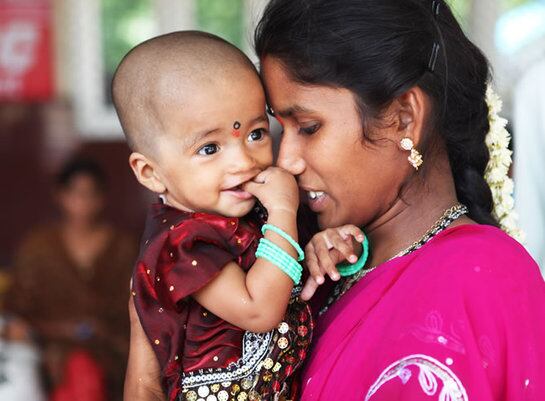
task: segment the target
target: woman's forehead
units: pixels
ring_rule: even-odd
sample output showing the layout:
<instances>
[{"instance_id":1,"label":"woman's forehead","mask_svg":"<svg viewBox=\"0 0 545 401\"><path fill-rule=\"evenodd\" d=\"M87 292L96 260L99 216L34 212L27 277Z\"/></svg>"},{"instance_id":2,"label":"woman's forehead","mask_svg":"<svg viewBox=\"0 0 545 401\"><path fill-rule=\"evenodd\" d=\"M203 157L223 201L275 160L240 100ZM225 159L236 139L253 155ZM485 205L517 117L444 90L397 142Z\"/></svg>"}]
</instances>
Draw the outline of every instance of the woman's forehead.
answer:
<instances>
[{"instance_id":1,"label":"woman's forehead","mask_svg":"<svg viewBox=\"0 0 545 401\"><path fill-rule=\"evenodd\" d=\"M282 117L289 117L294 115L311 114L324 110L345 107L355 108L354 96L352 92L345 88L334 87L329 85L309 84L302 83L294 79L281 61L271 56L264 58L261 64L261 72L266 90L269 103L276 114Z\"/></svg>"}]
</instances>

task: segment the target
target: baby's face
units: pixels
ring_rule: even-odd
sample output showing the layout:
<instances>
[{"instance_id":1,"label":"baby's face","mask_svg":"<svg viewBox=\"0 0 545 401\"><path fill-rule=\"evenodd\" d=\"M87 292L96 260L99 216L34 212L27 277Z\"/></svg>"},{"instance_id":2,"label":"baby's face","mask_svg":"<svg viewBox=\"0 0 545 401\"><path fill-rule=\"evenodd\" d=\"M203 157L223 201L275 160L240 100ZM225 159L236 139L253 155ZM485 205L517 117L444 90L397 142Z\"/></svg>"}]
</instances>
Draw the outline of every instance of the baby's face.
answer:
<instances>
[{"instance_id":1,"label":"baby's face","mask_svg":"<svg viewBox=\"0 0 545 401\"><path fill-rule=\"evenodd\" d=\"M189 100L180 105L173 105L165 110L163 122L166 133L159 138L159 143L156 169L167 189L165 196L168 204L181 210L214 213L232 217L242 217L254 207L255 199L252 195L242 190L241 185L251 180L258 174L272 164L272 143L269 132L269 124L265 109L265 96L261 85L256 75L248 72L248 76L241 76L236 81L216 83L209 88L199 88L191 92Z\"/></svg>"}]
</instances>

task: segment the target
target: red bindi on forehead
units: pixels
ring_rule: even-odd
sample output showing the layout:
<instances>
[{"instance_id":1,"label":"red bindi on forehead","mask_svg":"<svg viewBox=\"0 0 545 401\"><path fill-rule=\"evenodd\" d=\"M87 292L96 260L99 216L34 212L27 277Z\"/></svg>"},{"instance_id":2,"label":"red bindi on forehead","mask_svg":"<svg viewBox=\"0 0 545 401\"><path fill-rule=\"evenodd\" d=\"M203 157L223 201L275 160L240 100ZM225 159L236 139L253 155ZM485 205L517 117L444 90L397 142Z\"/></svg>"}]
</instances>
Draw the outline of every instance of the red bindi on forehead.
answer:
<instances>
[{"instance_id":1,"label":"red bindi on forehead","mask_svg":"<svg viewBox=\"0 0 545 401\"><path fill-rule=\"evenodd\" d=\"M233 127L232 136L236 138L240 137L240 130L241 124L239 121L235 121L233 125Z\"/></svg>"}]
</instances>

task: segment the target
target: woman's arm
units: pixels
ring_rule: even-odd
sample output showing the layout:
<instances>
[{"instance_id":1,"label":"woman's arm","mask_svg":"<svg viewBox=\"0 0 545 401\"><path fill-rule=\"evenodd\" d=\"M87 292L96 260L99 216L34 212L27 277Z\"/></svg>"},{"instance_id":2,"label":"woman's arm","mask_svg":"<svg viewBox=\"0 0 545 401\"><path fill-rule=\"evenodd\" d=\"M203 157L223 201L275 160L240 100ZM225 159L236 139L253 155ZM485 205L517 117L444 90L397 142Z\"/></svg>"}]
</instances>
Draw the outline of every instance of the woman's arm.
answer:
<instances>
[{"instance_id":1,"label":"woman's arm","mask_svg":"<svg viewBox=\"0 0 545 401\"><path fill-rule=\"evenodd\" d=\"M166 401L166 398L162 390L160 382L160 369L159 364L138 318L135 308L133 298L130 297L128 306L129 310L130 324L130 343L129 356L124 387L124 401Z\"/></svg>"}]
</instances>

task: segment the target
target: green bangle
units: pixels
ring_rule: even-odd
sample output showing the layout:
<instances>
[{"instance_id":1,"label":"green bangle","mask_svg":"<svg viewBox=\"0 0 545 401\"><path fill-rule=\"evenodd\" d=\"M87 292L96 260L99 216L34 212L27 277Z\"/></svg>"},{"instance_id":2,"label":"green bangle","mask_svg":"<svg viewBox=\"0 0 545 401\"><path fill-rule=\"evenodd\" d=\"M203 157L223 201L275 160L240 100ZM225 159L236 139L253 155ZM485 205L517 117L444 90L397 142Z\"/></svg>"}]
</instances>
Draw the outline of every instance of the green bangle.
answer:
<instances>
[{"instance_id":1,"label":"green bangle","mask_svg":"<svg viewBox=\"0 0 545 401\"><path fill-rule=\"evenodd\" d=\"M264 252L256 252L256 257L264 259L268 261L276 266L292 279L295 285L299 284L301 279L302 273L303 272L299 271L277 259L274 255ZM294 263L296 261L293 259Z\"/></svg>"},{"instance_id":2,"label":"green bangle","mask_svg":"<svg viewBox=\"0 0 545 401\"><path fill-rule=\"evenodd\" d=\"M302 268L300 264L292 257L286 252L266 238L261 238L258 249L260 255L264 255L273 260L274 264L278 265L281 269L292 275L300 276L302 272Z\"/></svg>"},{"instance_id":3,"label":"green bangle","mask_svg":"<svg viewBox=\"0 0 545 401\"><path fill-rule=\"evenodd\" d=\"M304 260L305 256L304 252L298 243L288 234L281 229L273 225L269 224L263 225L261 231L264 236L267 230L273 231L282 237L291 244L293 248L297 251L298 255L298 261L300 262Z\"/></svg>"},{"instance_id":4,"label":"green bangle","mask_svg":"<svg viewBox=\"0 0 545 401\"><path fill-rule=\"evenodd\" d=\"M358 261L353 264L347 263L341 263L337 265L337 269L340 275L344 277L350 276L360 271L365 265L367 261L369 253L369 244L367 236L365 236L363 244L363 249L362 254L358 260Z\"/></svg>"},{"instance_id":5,"label":"green bangle","mask_svg":"<svg viewBox=\"0 0 545 401\"><path fill-rule=\"evenodd\" d=\"M255 253L256 257L262 258L267 260L279 268L293 280L295 284L299 284L302 274L302 267L297 261L281 248L266 238L262 238L259 243L258 249Z\"/></svg>"}]
</instances>

